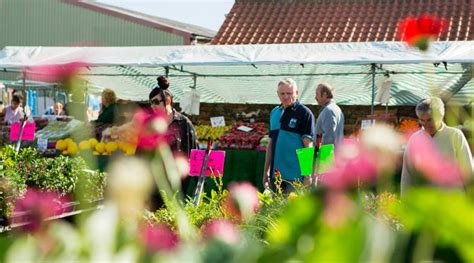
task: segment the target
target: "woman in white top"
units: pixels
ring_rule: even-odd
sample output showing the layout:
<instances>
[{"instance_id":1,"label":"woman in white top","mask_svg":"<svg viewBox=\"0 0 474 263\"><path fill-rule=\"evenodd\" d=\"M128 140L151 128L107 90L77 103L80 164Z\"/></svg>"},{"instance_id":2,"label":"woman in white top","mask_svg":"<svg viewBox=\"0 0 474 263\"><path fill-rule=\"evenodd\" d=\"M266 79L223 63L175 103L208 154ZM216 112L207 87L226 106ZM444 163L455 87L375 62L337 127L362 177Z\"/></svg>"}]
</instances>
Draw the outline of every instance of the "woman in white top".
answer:
<instances>
[{"instance_id":1,"label":"woman in white top","mask_svg":"<svg viewBox=\"0 0 474 263\"><path fill-rule=\"evenodd\" d=\"M24 114L23 110L21 106L23 99L22 95L16 94L12 97L11 103L8 107L4 108L3 112L5 115L5 120L4 118L5 123L10 124L17 122L20 122L24 115Z\"/></svg>"}]
</instances>

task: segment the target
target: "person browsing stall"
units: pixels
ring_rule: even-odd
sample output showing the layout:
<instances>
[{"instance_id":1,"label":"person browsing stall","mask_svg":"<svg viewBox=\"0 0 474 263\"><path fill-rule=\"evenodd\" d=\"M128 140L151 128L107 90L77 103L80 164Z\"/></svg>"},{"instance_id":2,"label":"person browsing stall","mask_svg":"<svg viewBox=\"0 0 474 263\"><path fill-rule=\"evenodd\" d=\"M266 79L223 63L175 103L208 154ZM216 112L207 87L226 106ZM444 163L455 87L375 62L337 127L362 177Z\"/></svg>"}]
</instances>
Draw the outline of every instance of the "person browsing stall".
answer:
<instances>
[{"instance_id":1,"label":"person browsing stall","mask_svg":"<svg viewBox=\"0 0 474 263\"><path fill-rule=\"evenodd\" d=\"M166 116L168 127L165 137L170 149L175 153L181 153L189 158L192 149L198 149L198 144L197 135L192 123L187 117L177 111L173 106L173 97L171 93L168 89L170 84L169 80L163 76L157 77L158 85L149 94L149 99L152 111L157 112L163 112ZM196 178L188 176L182 180L182 192L184 195L191 194L194 189L196 182ZM157 191L151 196L155 207L159 207L163 204L161 198L161 197Z\"/></svg>"},{"instance_id":2,"label":"person browsing stall","mask_svg":"<svg viewBox=\"0 0 474 263\"><path fill-rule=\"evenodd\" d=\"M9 125L16 122L20 122L23 119L24 115L23 108L21 107L22 105L23 99L22 95L18 94L14 94L12 97L10 105L3 109L4 121L5 123Z\"/></svg>"},{"instance_id":3,"label":"person browsing stall","mask_svg":"<svg viewBox=\"0 0 474 263\"><path fill-rule=\"evenodd\" d=\"M177 111L173 106L173 97L168 89L169 85L169 80L161 75L157 80L159 86L154 88L149 95L150 104L153 111L161 111L165 113L167 118L168 126L167 140L170 147L173 151L181 152L182 153L189 157L191 149L197 149L198 146L196 133L191 121L185 116Z\"/></svg>"},{"instance_id":4,"label":"person browsing stall","mask_svg":"<svg viewBox=\"0 0 474 263\"><path fill-rule=\"evenodd\" d=\"M324 83L322 83L317 86L316 91L315 98L319 106L321 106L316 122L316 135L321 137L321 145L334 144L332 145L336 146L343 140L344 132L344 116L341 109L336 104L333 98L335 89L329 85Z\"/></svg>"},{"instance_id":5,"label":"person browsing stall","mask_svg":"<svg viewBox=\"0 0 474 263\"><path fill-rule=\"evenodd\" d=\"M92 123L96 125L107 124L114 124L118 116L117 103L117 97L114 91L110 89L104 89L101 94L101 110L97 119L91 122Z\"/></svg>"},{"instance_id":6,"label":"person browsing stall","mask_svg":"<svg viewBox=\"0 0 474 263\"><path fill-rule=\"evenodd\" d=\"M275 172L278 170L281 174L283 180L282 190L286 192L291 192L293 188L292 182L303 182L308 185L311 179L309 176L303 177L300 169L296 152L297 149L313 146L314 122L314 117L311 111L305 106L298 101L298 87L294 80L290 79L283 79L278 83L277 90L277 94L280 100L281 104L273 109L270 114L270 124L269 141L266 152L263 180L264 187L273 187Z\"/></svg>"},{"instance_id":7,"label":"person browsing stall","mask_svg":"<svg viewBox=\"0 0 474 263\"><path fill-rule=\"evenodd\" d=\"M416 132L410 137L405 150L403 158L403 165L401 177L401 195L403 195L410 187L421 184L421 179L412 164L412 160L423 157L416 156L417 148L415 148L419 141L426 138L448 159L452 159L459 166L461 173L461 182L472 181L473 177L473 161L471 152L468 143L461 130L446 125L443 121L445 111L443 102L440 98L435 97L424 99L418 103L415 110L420 123L423 129ZM452 174L446 174L446 176L455 176ZM441 173L448 171L438 171Z\"/></svg>"},{"instance_id":8,"label":"person browsing stall","mask_svg":"<svg viewBox=\"0 0 474 263\"><path fill-rule=\"evenodd\" d=\"M60 102L56 102L51 110L51 107L45 114L45 115L49 115L62 116L67 115L65 111L62 103Z\"/></svg>"}]
</instances>

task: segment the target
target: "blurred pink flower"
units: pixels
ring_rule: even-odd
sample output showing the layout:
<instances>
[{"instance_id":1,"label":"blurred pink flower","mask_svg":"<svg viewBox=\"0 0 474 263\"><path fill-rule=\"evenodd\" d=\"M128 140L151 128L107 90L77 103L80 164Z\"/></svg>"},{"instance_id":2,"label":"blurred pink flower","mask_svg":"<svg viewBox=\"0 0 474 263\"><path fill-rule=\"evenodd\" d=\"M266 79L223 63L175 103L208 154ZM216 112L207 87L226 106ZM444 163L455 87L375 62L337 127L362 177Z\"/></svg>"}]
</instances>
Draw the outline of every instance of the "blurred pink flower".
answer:
<instances>
[{"instance_id":1,"label":"blurred pink flower","mask_svg":"<svg viewBox=\"0 0 474 263\"><path fill-rule=\"evenodd\" d=\"M173 154L175 155L174 156L175 162L178 169L179 175L182 177L180 178L185 178L188 176L190 169L190 165L187 157L183 153L177 152Z\"/></svg>"},{"instance_id":2,"label":"blurred pink flower","mask_svg":"<svg viewBox=\"0 0 474 263\"><path fill-rule=\"evenodd\" d=\"M352 140L345 140L341 146L339 146L335 155L335 162L333 167L326 173L320 176L321 184L331 189L343 190L344 189L356 187L361 183L369 183L374 182L377 178L377 172L378 174L376 163L374 156L370 156L358 143Z\"/></svg>"},{"instance_id":3,"label":"blurred pink flower","mask_svg":"<svg viewBox=\"0 0 474 263\"><path fill-rule=\"evenodd\" d=\"M227 220L223 219L215 219L205 225L203 232L203 237L207 240L212 239L216 239L224 242L230 244L234 244L238 243L240 239L240 235L239 231L233 223Z\"/></svg>"},{"instance_id":4,"label":"blurred pink flower","mask_svg":"<svg viewBox=\"0 0 474 263\"><path fill-rule=\"evenodd\" d=\"M87 64L83 62L72 62L70 63L62 64L46 65L34 66L25 68L26 76L27 79L32 80L46 82L55 82L57 83L62 82L66 82L72 77L78 73L82 68L87 67Z\"/></svg>"},{"instance_id":5,"label":"blurred pink flower","mask_svg":"<svg viewBox=\"0 0 474 263\"><path fill-rule=\"evenodd\" d=\"M410 145L407 149L408 162L419 172L429 180L437 185L450 186L458 186L463 184L463 177L460 169L456 162L449 157L443 155L438 149L428 134L422 133L423 134L418 134L412 137L410 141Z\"/></svg>"},{"instance_id":6,"label":"blurred pink flower","mask_svg":"<svg viewBox=\"0 0 474 263\"><path fill-rule=\"evenodd\" d=\"M12 224L21 223L27 223L21 227L24 232L37 232L45 222L47 218L64 213L66 209L62 206L69 200L65 197L62 197L55 193L51 192L41 192L33 188L29 188L24 196L16 201L14 210L16 214L22 214L13 218Z\"/></svg>"},{"instance_id":7,"label":"blurred pink flower","mask_svg":"<svg viewBox=\"0 0 474 263\"><path fill-rule=\"evenodd\" d=\"M162 143L167 141L165 137L167 129L167 125L166 116L164 112L158 111L149 111L139 110L134 116L134 128L136 132L137 136L137 149L146 150L154 150Z\"/></svg>"},{"instance_id":8,"label":"blurred pink flower","mask_svg":"<svg viewBox=\"0 0 474 263\"><path fill-rule=\"evenodd\" d=\"M328 225L332 227L336 228L343 225L353 216L354 216L357 210L356 205L345 193L339 192L329 192L325 197L325 207L322 216L324 222Z\"/></svg>"},{"instance_id":9,"label":"blurred pink flower","mask_svg":"<svg viewBox=\"0 0 474 263\"><path fill-rule=\"evenodd\" d=\"M139 235L139 239L145 247L146 247L148 251L153 252L163 252L170 251L174 250L177 246L179 242L179 238L173 230L166 225L162 224L153 225L145 224L141 229Z\"/></svg>"},{"instance_id":10,"label":"blurred pink flower","mask_svg":"<svg viewBox=\"0 0 474 263\"><path fill-rule=\"evenodd\" d=\"M239 219L247 219L254 214L259 208L259 199L257 189L251 184L247 182L232 184L229 188L229 194L223 204L225 211L235 218Z\"/></svg>"}]
</instances>

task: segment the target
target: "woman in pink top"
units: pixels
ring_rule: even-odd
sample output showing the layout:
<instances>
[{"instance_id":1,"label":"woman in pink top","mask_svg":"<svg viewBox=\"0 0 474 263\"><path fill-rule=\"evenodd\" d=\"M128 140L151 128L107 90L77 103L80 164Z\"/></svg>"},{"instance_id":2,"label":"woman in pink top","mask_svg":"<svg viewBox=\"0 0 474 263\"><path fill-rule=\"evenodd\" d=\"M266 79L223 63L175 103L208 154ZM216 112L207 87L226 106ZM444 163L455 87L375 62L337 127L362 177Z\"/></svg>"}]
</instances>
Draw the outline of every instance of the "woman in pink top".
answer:
<instances>
[{"instance_id":1,"label":"woman in pink top","mask_svg":"<svg viewBox=\"0 0 474 263\"><path fill-rule=\"evenodd\" d=\"M5 117L4 121L8 124L11 124L15 122L20 122L24 115L24 114L23 110L21 106L23 99L22 95L16 94L12 97L11 103L8 107L4 108L3 112Z\"/></svg>"}]
</instances>

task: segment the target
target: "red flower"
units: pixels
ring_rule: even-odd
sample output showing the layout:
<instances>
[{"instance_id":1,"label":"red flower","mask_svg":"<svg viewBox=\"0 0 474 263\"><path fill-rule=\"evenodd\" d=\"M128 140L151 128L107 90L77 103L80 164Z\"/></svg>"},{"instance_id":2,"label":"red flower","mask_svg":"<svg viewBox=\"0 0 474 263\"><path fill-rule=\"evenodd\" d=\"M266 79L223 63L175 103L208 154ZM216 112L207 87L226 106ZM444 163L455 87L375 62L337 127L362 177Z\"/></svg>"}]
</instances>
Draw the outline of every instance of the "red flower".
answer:
<instances>
[{"instance_id":1,"label":"red flower","mask_svg":"<svg viewBox=\"0 0 474 263\"><path fill-rule=\"evenodd\" d=\"M87 67L87 64L83 62L71 62L71 63L51 65L46 65L27 67L25 69L27 79L45 82L50 82L63 83L68 81L68 80L79 72L81 68Z\"/></svg>"},{"instance_id":2,"label":"red flower","mask_svg":"<svg viewBox=\"0 0 474 263\"><path fill-rule=\"evenodd\" d=\"M67 202L67 198L61 197L57 194L52 192L40 192L32 188L29 188L24 196L16 201L15 206L15 213L21 215L14 218L12 223L27 223L21 227L24 232L37 232L44 223L47 218L66 212L62 205Z\"/></svg>"},{"instance_id":3,"label":"red flower","mask_svg":"<svg viewBox=\"0 0 474 263\"><path fill-rule=\"evenodd\" d=\"M397 30L399 39L406 42L411 46L415 46L424 51L428 48L429 41L436 38L440 33L444 32L447 28L445 20L431 15L423 15L417 18L411 16L406 18L402 20L398 23L398 30Z\"/></svg>"},{"instance_id":4,"label":"red flower","mask_svg":"<svg viewBox=\"0 0 474 263\"><path fill-rule=\"evenodd\" d=\"M175 249L179 243L179 239L175 232L167 226L163 224L151 225L146 224L142 227L139 235L139 239L142 243L146 247L148 251L153 252L162 252L171 251Z\"/></svg>"},{"instance_id":5,"label":"red flower","mask_svg":"<svg viewBox=\"0 0 474 263\"><path fill-rule=\"evenodd\" d=\"M136 113L134 117L134 125L136 130L137 136L137 149L146 150L153 150L157 148L157 146L166 141L165 134L166 134L167 126L166 116L164 112L155 111L149 112L142 110Z\"/></svg>"},{"instance_id":6,"label":"red flower","mask_svg":"<svg viewBox=\"0 0 474 263\"><path fill-rule=\"evenodd\" d=\"M216 239L224 242L230 244L237 244L240 239L240 235L238 230L235 225L231 222L227 220L223 219L217 219L213 220L204 226L203 236L206 240L211 239Z\"/></svg>"}]
</instances>

